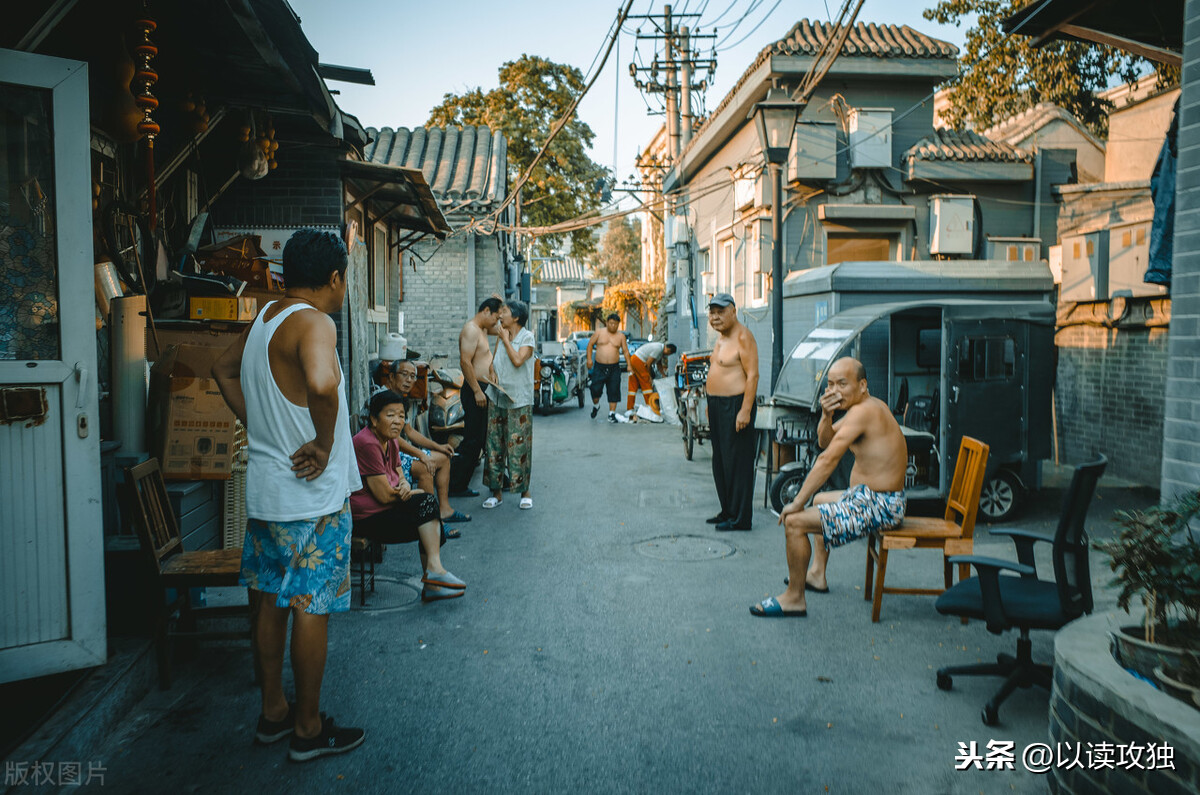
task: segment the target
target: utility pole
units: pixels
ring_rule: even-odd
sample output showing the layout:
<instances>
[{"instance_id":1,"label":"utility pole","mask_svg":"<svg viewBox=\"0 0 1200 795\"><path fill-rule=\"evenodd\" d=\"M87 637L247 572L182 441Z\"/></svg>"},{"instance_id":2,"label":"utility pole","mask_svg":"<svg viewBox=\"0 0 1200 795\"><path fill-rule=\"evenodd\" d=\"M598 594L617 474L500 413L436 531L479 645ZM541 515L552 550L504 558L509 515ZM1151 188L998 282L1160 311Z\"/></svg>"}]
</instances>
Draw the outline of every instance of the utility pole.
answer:
<instances>
[{"instance_id":1,"label":"utility pole","mask_svg":"<svg viewBox=\"0 0 1200 795\"><path fill-rule=\"evenodd\" d=\"M689 28L685 26L680 28L681 52L680 79L681 101L681 125L680 150L687 145L691 138L693 130L693 120L691 98L692 62L690 46Z\"/></svg>"},{"instance_id":2,"label":"utility pole","mask_svg":"<svg viewBox=\"0 0 1200 795\"><path fill-rule=\"evenodd\" d=\"M668 141L673 163L678 161L679 154L681 150L679 136L679 111L674 53L675 45L674 32L672 27L671 6L665 4L664 10L665 62L665 93Z\"/></svg>"}]
</instances>

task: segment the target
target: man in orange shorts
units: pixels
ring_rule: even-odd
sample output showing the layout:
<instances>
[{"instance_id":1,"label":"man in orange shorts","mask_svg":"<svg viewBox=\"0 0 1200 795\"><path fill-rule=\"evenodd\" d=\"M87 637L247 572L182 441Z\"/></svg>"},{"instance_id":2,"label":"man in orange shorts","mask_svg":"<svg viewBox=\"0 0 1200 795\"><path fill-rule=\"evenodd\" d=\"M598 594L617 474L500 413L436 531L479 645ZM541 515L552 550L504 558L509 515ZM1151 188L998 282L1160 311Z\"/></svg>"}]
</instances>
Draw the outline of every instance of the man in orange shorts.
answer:
<instances>
[{"instance_id":1,"label":"man in orange shorts","mask_svg":"<svg viewBox=\"0 0 1200 795\"><path fill-rule=\"evenodd\" d=\"M637 389L642 392L644 402L657 414L660 413L658 396L653 384L654 373L656 368L660 375L665 375L666 357L676 352L677 347L673 343L647 342L637 348L629 359L629 367ZM627 408L632 410L635 398L632 387L629 391Z\"/></svg>"}]
</instances>

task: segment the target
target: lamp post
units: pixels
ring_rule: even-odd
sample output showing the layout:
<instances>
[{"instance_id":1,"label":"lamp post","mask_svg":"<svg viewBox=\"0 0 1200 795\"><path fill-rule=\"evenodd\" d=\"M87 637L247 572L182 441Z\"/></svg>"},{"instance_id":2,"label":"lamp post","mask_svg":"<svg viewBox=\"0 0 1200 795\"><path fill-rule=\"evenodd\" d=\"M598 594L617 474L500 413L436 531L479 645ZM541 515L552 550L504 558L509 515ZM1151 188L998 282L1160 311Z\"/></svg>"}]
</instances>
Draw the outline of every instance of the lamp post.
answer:
<instances>
[{"instance_id":1,"label":"lamp post","mask_svg":"<svg viewBox=\"0 0 1200 795\"><path fill-rule=\"evenodd\" d=\"M805 103L794 102L786 91L776 83L768 92L764 100L755 104L750 114L755 123L763 153L772 179L772 286L771 293L772 315L772 351L771 388L774 392L783 361L783 252L781 243L783 206L782 197L782 166L786 162L795 126Z\"/></svg>"}]
</instances>

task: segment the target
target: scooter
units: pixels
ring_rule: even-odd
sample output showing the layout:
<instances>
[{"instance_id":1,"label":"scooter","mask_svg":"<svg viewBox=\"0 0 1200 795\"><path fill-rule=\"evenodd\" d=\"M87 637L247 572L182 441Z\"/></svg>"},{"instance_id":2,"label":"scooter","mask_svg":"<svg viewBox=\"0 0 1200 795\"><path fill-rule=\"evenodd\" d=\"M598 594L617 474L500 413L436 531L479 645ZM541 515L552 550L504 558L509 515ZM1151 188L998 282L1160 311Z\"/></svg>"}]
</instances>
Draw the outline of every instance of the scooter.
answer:
<instances>
[{"instance_id":1,"label":"scooter","mask_svg":"<svg viewBox=\"0 0 1200 795\"><path fill-rule=\"evenodd\" d=\"M552 408L563 404L570 400L572 396L576 397L579 409L584 407L585 378L581 357L567 353L564 346L557 355L548 355L538 360L539 365L535 374L536 387L534 401L534 412L544 414ZM551 354L558 343L547 343L544 353Z\"/></svg>"}]
</instances>

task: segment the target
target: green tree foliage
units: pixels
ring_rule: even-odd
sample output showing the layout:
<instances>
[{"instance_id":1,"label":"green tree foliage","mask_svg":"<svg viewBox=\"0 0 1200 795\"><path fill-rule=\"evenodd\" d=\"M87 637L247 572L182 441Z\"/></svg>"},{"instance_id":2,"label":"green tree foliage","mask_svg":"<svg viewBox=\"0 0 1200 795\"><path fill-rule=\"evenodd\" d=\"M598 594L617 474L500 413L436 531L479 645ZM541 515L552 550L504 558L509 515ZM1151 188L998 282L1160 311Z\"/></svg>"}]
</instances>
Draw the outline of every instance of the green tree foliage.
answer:
<instances>
[{"instance_id":1,"label":"green tree foliage","mask_svg":"<svg viewBox=\"0 0 1200 795\"><path fill-rule=\"evenodd\" d=\"M1000 22L1025 4L1027 0L940 0L924 13L924 18L944 24L961 25L965 17L978 14L975 26L968 31L961 59L964 65L975 62L983 53L987 55L951 86L948 96L950 107L944 117L953 127L983 129L1042 102L1053 102L1071 112L1100 137L1107 136L1107 112L1112 104L1096 96L1095 92L1105 89L1114 77L1130 83L1151 66L1145 60L1112 48L1073 41L1053 41L1035 49L1029 36L1004 34ZM1172 75L1160 71L1159 84L1169 84Z\"/></svg>"},{"instance_id":2,"label":"green tree foliage","mask_svg":"<svg viewBox=\"0 0 1200 795\"><path fill-rule=\"evenodd\" d=\"M526 171L555 125L584 86L584 77L577 68L524 54L518 60L507 62L499 70L499 87L485 91L478 87L461 94L445 93L442 103L431 111L428 125L484 125L502 131L506 137L510 187ZM586 154L595 135L589 126L575 117L558 133L521 192L522 224L528 226L546 226L572 219L600 206L598 184L608 173ZM563 235L538 238L536 249L544 254L569 240L572 256L585 257L595 251L595 236L589 228Z\"/></svg>"},{"instance_id":3,"label":"green tree foliage","mask_svg":"<svg viewBox=\"0 0 1200 795\"><path fill-rule=\"evenodd\" d=\"M601 238L599 252L595 257L593 270L596 275L607 278L610 285L639 281L641 277L641 224L636 219L631 222L627 216L609 222Z\"/></svg>"}]
</instances>

